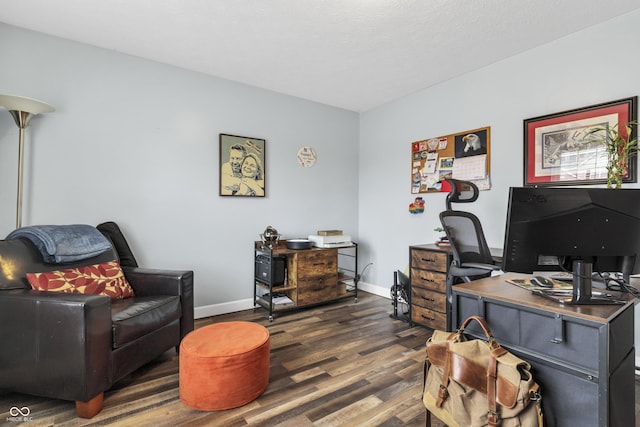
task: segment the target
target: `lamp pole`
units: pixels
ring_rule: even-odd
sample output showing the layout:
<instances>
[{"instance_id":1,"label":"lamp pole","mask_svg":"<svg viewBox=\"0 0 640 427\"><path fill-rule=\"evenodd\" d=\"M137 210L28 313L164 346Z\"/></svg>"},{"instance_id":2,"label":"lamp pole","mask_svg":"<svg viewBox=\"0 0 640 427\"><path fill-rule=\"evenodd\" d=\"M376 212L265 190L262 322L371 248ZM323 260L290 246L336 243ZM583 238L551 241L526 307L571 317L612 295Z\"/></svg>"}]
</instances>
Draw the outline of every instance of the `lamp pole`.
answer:
<instances>
[{"instance_id":1,"label":"lamp pole","mask_svg":"<svg viewBox=\"0 0 640 427\"><path fill-rule=\"evenodd\" d=\"M28 98L11 95L0 95L0 105L6 108L12 116L19 130L18 167L17 192L16 223L16 228L22 227L22 210L23 188L24 150L24 140L25 128L29 125L31 118L35 115L42 113L56 111L53 107L41 101Z\"/></svg>"}]
</instances>

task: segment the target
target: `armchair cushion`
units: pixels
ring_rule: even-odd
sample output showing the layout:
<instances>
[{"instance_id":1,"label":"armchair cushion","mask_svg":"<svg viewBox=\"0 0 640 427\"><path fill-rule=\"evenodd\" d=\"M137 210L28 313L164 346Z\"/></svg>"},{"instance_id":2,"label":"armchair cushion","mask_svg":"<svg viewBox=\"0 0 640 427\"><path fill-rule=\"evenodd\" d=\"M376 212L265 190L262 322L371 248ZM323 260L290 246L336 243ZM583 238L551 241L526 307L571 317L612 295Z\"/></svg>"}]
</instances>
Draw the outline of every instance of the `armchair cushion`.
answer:
<instances>
[{"instance_id":1,"label":"armchair cushion","mask_svg":"<svg viewBox=\"0 0 640 427\"><path fill-rule=\"evenodd\" d=\"M34 290L101 295L109 296L113 301L134 296L134 292L127 280L118 262L113 261L67 269L26 274L27 279Z\"/></svg>"},{"instance_id":2,"label":"armchair cushion","mask_svg":"<svg viewBox=\"0 0 640 427\"><path fill-rule=\"evenodd\" d=\"M133 341L154 331L180 318L182 314L179 296L138 296L134 298L116 301L112 301L111 307L113 328L113 348L118 348L123 345Z\"/></svg>"}]
</instances>

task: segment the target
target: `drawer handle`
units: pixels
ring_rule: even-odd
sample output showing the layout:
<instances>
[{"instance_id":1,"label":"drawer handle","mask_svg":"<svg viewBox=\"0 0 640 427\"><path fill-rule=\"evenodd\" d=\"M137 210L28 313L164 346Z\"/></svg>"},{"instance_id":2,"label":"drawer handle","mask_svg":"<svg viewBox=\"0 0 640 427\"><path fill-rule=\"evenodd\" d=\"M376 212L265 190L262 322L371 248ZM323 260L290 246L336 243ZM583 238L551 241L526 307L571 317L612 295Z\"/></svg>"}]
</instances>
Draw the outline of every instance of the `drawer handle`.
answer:
<instances>
[{"instance_id":1,"label":"drawer handle","mask_svg":"<svg viewBox=\"0 0 640 427\"><path fill-rule=\"evenodd\" d=\"M436 258L435 257L433 258L421 258L421 261L434 263L436 262Z\"/></svg>"},{"instance_id":2,"label":"drawer handle","mask_svg":"<svg viewBox=\"0 0 640 427\"><path fill-rule=\"evenodd\" d=\"M433 302L436 300L433 298L428 298L424 297L423 300Z\"/></svg>"},{"instance_id":3,"label":"drawer handle","mask_svg":"<svg viewBox=\"0 0 640 427\"><path fill-rule=\"evenodd\" d=\"M424 315L421 315L422 318L433 321L436 319L433 317L428 317Z\"/></svg>"}]
</instances>

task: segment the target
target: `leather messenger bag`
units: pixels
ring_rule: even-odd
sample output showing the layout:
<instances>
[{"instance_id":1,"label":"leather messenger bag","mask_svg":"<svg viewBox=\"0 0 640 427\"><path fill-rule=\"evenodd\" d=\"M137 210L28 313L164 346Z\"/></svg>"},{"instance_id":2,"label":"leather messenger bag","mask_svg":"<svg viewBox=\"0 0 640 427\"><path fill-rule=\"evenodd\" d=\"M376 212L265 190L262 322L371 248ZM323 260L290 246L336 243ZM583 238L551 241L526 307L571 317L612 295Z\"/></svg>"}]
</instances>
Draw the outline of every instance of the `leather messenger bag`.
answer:
<instances>
[{"instance_id":1,"label":"leather messenger bag","mask_svg":"<svg viewBox=\"0 0 640 427\"><path fill-rule=\"evenodd\" d=\"M539 387L532 377L530 364L507 351L496 341L483 318L470 315L456 332L434 331L432 337L427 341L423 398L423 402L427 410L427 426L431 426L430 415L434 415L450 427L479 427L484 426L521 427L543 427L543 422ZM488 340L467 340L463 333L468 324L474 320L480 324Z\"/></svg>"}]
</instances>

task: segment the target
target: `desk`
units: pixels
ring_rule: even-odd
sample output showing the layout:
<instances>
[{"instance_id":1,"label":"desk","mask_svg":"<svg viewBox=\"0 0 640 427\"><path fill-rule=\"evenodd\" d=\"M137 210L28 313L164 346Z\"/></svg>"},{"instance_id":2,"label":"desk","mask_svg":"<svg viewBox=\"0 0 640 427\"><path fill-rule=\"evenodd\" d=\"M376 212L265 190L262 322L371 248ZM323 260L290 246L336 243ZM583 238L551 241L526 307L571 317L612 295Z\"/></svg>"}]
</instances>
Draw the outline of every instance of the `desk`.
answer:
<instances>
[{"instance_id":1,"label":"desk","mask_svg":"<svg viewBox=\"0 0 640 427\"><path fill-rule=\"evenodd\" d=\"M508 273L504 275L479 280L454 286L452 290L452 320L456 329L470 314L484 317L498 342L523 359L531 363L534 376L541 387L545 426L550 427L578 426L583 427L612 426L627 427L635 425L634 350L634 309L632 299L623 305L565 306L535 295L528 291L506 282L507 278L526 278L530 275ZM473 323L466 331L476 338L484 337L482 330Z\"/></svg>"}]
</instances>

